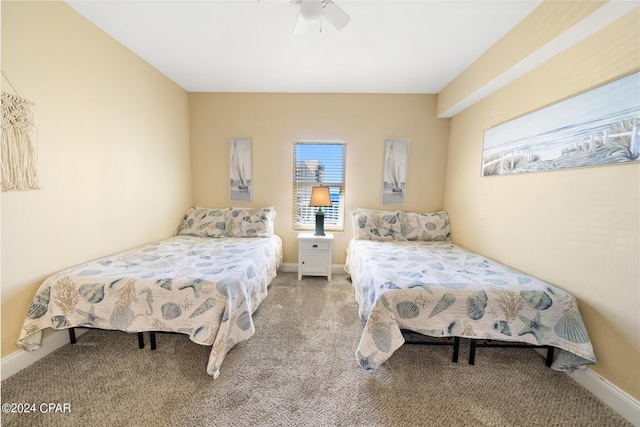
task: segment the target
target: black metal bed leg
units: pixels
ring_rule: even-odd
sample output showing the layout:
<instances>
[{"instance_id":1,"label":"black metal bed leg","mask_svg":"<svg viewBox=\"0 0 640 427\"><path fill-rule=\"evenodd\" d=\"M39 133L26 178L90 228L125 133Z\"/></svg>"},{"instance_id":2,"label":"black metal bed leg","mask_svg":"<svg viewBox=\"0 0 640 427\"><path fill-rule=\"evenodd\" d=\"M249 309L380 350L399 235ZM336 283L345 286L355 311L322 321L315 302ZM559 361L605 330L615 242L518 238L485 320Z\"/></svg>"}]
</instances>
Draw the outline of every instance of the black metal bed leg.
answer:
<instances>
[{"instance_id":1,"label":"black metal bed leg","mask_svg":"<svg viewBox=\"0 0 640 427\"><path fill-rule=\"evenodd\" d=\"M470 345L469 362L470 365L474 365L475 361L475 355L477 342L475 339L471 339Z\"/></svg>"},{"instance_id":2,"label":"black metal bed leg","mask_svg":"<svg viewBox=\"0 0 640 427\"><path fill-rule=\"evenodd\" d=\"M138 332L138 338L139 348L142 349L143 349L145 345L144 341L144 337L143 332Z\"/></svg>"},{"instance_id":3,"label":"black metal bed leg","mask_svg":"<svg viewBox=\"0 0 640 427\"><path fill-rule=\"evenodd\" d=\"M68 329L70 341L71 344L76 344L76 339L75 332L74 328L70 328Z\"/></svg>"},{"instance_id":4,"label":"black metal bed leg","mask_svg":"<svg viewBox=\"0 0 640 427\"><path fill-rule=\"evenodd\" d=\"M545 363L547 367L551 367L552 363L553 363L554 347L550 346L548 346L547 349L546 361Z\"/></svg>"},{"instance_id":5,"label":"black metal bed leg","mask_svg":"<svg viewBox=\"0 0 640 427\"><path fill-rule=\"evenodd\" d=\"M458 362L459 350L460 341L460 337L456 336L455 338L454 336L454 347L453 351L452 362L456 363Z\"/></svg>"},{"instance_id":6,"label":"black metal bed leg","mask_svg":"<svg viewBox=\"0 0 640 427\"><path fill-rule=\"evenodd\" d=\"M150 338L150 342L151 350L155 350L156 348L156 339L155 332L151 331L150 333L149 331Z\"/></svg>"}]
</instances>

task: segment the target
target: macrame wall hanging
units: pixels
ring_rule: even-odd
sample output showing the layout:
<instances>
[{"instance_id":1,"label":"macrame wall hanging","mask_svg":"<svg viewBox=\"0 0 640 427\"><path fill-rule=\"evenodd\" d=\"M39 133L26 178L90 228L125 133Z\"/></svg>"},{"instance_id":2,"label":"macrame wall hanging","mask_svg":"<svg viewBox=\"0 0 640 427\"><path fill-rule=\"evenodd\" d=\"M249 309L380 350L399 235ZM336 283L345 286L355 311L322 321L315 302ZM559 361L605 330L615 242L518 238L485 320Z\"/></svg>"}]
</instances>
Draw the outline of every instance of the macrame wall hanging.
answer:
<instances>
[{"instance_id":1,"label":"macrame wall hanging","mask_svg":"<svg viewBox=\"0 0 640 427\"><path fill-rule=\"evenodd\" d=\"M13 89L16 95L2 91L1 96L2 123L1 158L2 191L26 190L39 189L39 181L37 167L37 160L36 129L34 125L32 112L30 107L35 104L20 95L16 87L2 69L2 75L6 81Z\"/></svg>"}]
</instances>

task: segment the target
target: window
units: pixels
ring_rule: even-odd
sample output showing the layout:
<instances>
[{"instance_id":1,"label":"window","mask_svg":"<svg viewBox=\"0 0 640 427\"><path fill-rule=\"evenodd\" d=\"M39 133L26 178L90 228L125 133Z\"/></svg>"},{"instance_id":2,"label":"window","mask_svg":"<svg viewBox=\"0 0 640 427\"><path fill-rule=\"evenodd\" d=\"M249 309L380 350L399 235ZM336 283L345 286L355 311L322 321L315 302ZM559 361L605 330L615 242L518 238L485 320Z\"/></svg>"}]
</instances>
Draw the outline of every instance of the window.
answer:
<instances>
[{"instance_id":1,"label":"window","mask_svg":"<svg viewBox=\"0 0 640 427\"><path fill-rule=\"evenodd\" d=\"M333 207L322 208L325 216L324 224L327 231L342 231L344 227L344 186L345 142L294 141L294 166L293 189L293 221L294 229L303 230L312 230L315 226L315 215L318 208L308 206L311 196L312 188L321 184L329 187Z\"/></svg>"}]
</instances>

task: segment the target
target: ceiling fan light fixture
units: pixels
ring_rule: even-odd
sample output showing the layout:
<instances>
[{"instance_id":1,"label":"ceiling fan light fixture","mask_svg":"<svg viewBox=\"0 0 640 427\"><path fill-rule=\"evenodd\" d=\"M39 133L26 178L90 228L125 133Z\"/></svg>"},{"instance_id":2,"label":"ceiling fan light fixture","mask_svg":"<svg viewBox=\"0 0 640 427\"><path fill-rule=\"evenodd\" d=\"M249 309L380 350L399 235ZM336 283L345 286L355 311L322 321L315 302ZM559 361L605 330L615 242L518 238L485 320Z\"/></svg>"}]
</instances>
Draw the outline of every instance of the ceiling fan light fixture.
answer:
<instances>
[{"instance_id":1,"label":"ceiling fan light fixture","mask_svg":"<svg viewBox=\"0 0 640 427\"><path fill-rule=\"evenodd\" d=\"M320 20L322 13L323 9L323 5L321 0L307 0L302 2L300 9L300 14L307 22L312 23Z\"/></svg>"},{"instance_id":2,"label":"ceiling fan light fixture","mask_svg":"<svg viewBox=\"0 0 640 427\"><path fill-rule=\"evenodd\" d=\"M333 26L338 30L342 29L350 22L350 17L338 6L331 0L289 0L293 3L299 4L300 6L293 32L297 34L308 32L322 32L322 18L326 19Z\"/></svg>"},{"instance_id":3,"label":"ceiling fan light fixture","mask_svg":"<svg viewBox=\"0 0 640 427\"><path fill-rule=\"evenodd\" d=\"M299 13L297 17L295 25L293 29L293 34L298 34L313 33L322 32L321 26L322 20L319 18L312 21L307 20Z\"/></svg>"}]
</instances>

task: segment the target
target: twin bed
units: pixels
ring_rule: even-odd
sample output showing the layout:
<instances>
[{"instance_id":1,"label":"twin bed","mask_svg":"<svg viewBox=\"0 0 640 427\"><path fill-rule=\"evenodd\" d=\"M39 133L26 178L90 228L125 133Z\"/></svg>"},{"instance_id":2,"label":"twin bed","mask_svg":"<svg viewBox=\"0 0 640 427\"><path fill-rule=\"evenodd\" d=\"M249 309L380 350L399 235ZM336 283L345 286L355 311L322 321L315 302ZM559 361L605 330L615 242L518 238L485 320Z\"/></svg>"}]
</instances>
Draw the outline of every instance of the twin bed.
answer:
<instances>
[{"instance_id":1,"label":"twin bed","mask_svg":"<svg viewBox=\"0 0 640 427\"><path fill-rule=\"evenodd\" d=\"M401 331L406 330L433 337L472 338L470 360L472 364L478 340L484 345L485 340L511 343L517 346L528 345L559 350L551 367L557 370L579 369L597 362L574 296L561 289L456 245L449 240L449 221L446 212L424 214L358 209L353 214L355 235L348 245L345 270L350 274L359 308L359 314L365 325L356 353L359 364L366 369L375 369L405 342Z\"/></svg>"},{"instance_id":2,"label":"twin bed","mask_svg":"<svg viewBox=\"0 0 640 427\"><path fill-rule=\"evenodd\" d=\"M174 332L186 334L197 344L212 346L206 372L215 379L219 374L221 363L229 350L236 344L251 337L255 330L251 316L267 294L267 288L282 260L282 240L273 232L274 208L250 209L217 209L191 208L187 212L175 236L74 267L57 273L45 280L38 290L28 311L18 343L25 350L35 350L41 346L43 328L64 329L83 327L118 330L129 332Z\"/></svg>"},{"instance_id":3,"label":"twin bed","mask_svg":"<svg viewBox=\"0 0 640 427\"><path fill-rule=\"evenodd\" d=\"M359 366L369 370L375 369L405 342L403 330L432 337L453 338L455 362L461 338L472 338L470 363L475 356L476 340L488 340L559 349L552 368L560 370L579 369L596 362L592 347L574 297L561 289L453 244L449 239L449 221L446 213L423 214L359 209L353 212L354 236L348 246L345 270L351 276L360 315L365 325L356 353ZM46 279L39 288L27 313L18 343L25 350L35 350L41 346L43 329L101 328L137 333L142 347L141 332L171 332L187 334L194 343L212 346L206 372L214 378L218 377L223 359L234 345L250 338L255 332L252 315L264 298L282 260L282 241L273 231L275 209L220 209L190 208L173 237L64 270Z\"/></svg>"}]
</instances>

